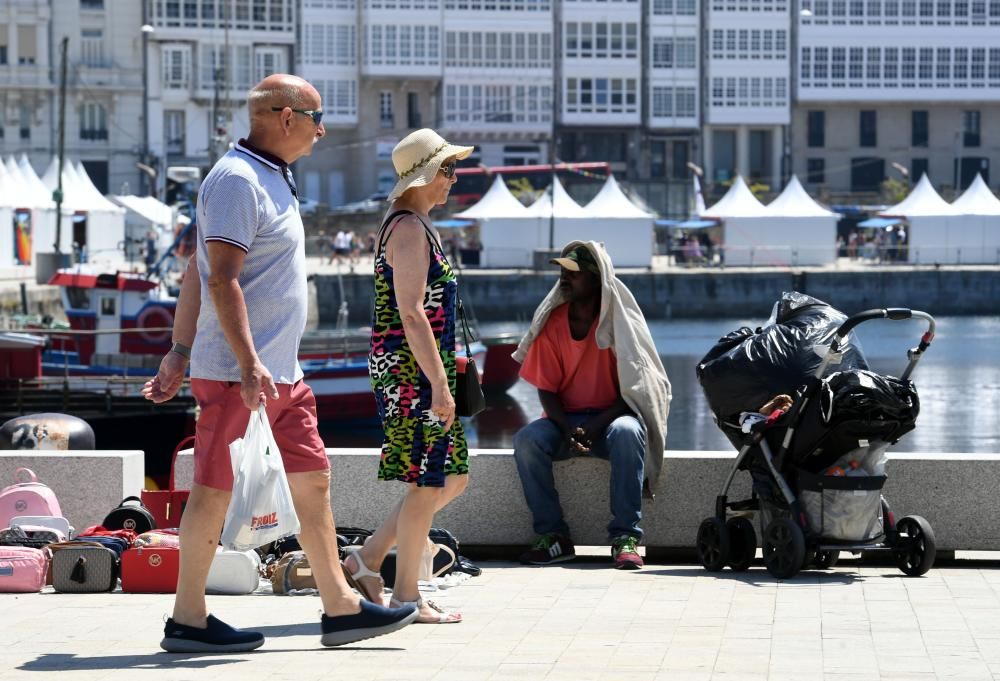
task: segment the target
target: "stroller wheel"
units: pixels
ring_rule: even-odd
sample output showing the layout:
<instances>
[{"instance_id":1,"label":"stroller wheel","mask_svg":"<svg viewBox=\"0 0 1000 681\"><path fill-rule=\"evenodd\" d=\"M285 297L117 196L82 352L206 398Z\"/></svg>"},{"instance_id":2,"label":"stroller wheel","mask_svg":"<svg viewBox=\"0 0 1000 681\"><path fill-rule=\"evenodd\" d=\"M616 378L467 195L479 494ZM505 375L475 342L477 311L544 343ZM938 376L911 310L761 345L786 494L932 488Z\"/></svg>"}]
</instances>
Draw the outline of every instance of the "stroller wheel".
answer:
<instances>
[{"instance_id":1,"label":"stroller wheel","mask_svg":"<svg viewBox=\"0 0 1000 681\"><path fill-rule=\"evenodd\" d=\"M736 517L728 519L726 526L730 546L729 550L728 565L733 571L744 571L748 569L755 558L756 546L756 534L751 522L746 517Z\"/></svg>"},{"instance_id":2,"label":"stroller wheel","mask_svg":"<svg viewBox=\"0 0 1000 681\"><path fill-rule=\"evenodd\" d=\"M774 576L780 579L787 579L797 574L802 567L805 555L805 542L803 533L800 527L788 517L775 518L765 529L763 539L763 556L767 570Z\"/></svg>"},{"instance_id":3,"label":"stroller wheel","mask_svg":"<svg viewBox=\"0 0 1000 681\"><path fill-rule=\"evenodd\" d=\"M699 558L705 569L711 572L717 572L722 570L726 563L730 552L730 541L725 522L721 519L713 516L703 520L699 527L696 545Z\"/></svg>"},{"instance_id":4,"label":"stroller wheel","mask_svg":"<svg viewBox=\"0 0 1000 681\"><path fill-rule=\"evenodd\" d=\"M838 551L818 551L812 561L812 565L818 569L829 569L834 567L838 563L840 552Z\"/></svg>"},{"instance_id":5,"label":"stroller wheel","mask_svg":"<svg viewBox=\"0 0 1000 681\"><path fill-rule=\"evenodd\" d=\"M933 530L927 520L920 516L906 516L898 521L896 525L896 542L897 548L895 552L897 565L902 572L909 576L919 576L925 574L933 565L936 554L936 544Z\"/></svg>"}]
</instances>

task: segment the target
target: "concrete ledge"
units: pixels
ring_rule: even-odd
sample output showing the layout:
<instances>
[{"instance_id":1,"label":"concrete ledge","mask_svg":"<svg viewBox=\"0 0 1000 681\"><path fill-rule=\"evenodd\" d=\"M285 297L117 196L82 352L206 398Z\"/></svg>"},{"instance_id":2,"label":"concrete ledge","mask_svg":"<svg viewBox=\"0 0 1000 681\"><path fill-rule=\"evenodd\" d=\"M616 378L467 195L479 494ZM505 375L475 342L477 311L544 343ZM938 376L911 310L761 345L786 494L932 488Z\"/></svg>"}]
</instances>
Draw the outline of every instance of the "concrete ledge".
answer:
<instances>
[{"instance_id":1,"label":"concrete ledge","mask_svg":"<svg viewBox=\"0 0 1000 681\"><path fill-rule=\"evenodd\" d=\"M108 451L72 450L55 452L11 450L0 452L0 489L13 483L15 470L20 466L33 470L39 480L54 490L64 515L78 531L101 522L109 511L115 507L126 497L140 494L144 483L144 455L142 451Z\"/></svg>"},{"instance_id":2,"label":"concrete ledge","mask_svg":"<svg viewBox=\"0 0 1000 681\"><path fill-rule=\"evenodd\" d=\"M922 515L932 523L940 550L1000 550L1000 519L994 511L1000 482L1000 454L898 454L890 455L887 485L884 492L898 518L908 514ZM530 515L525 504L511 450L475 450L468 491L438 515L434 524L451 529L465 544L499 546L528 544L533 538ZM735 459L735 452L666 451L660 485L654 500L643 503L645 544L651 547L686 548L693 546L699 522L713 511L714 501ZM333 471L331 492L337 524L372 528L378 525L404 492L405 485L377 481L378 450L327 449ZM578 544L605 545L608 518L608 463L599 460L579 458L556 464L556 479L566 517ZM193 476L193 460L190 449L177 458L177 486L187 489ZM739 472L732 493L749 495L749 474Z\"/></svg>"}]
</instances>

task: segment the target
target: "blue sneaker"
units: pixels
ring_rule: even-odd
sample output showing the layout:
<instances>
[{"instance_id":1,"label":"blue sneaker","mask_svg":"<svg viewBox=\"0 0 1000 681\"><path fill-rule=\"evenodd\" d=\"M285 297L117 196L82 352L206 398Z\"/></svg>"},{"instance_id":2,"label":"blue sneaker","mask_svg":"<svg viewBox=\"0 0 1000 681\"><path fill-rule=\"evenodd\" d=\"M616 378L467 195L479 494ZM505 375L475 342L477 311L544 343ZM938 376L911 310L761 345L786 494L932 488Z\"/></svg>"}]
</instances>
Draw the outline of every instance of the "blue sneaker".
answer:
<instances>
[{"instance_id":1,"label":"blue sneaker","mask_svg":"<svg viewBox=\"0 0 1000 681\"><path fill-rule=\"evenodd\" d=\"M417 619L419 612L417 608L410 606L395 608L388 608L362 599L360 602L361 610L358 614L330 617L324 614L321 619L322 636L321 643L325 646L337 646L364 640L399 630Z\"/></svg>"},{"instance_id":2,"label":"blue sneaker","mask_svg":"<svg viewBox=\"0 0 1000 681\"><path fill-rule=\"evenodd\" d=\"M184 653L219 653L244 652L256 649L263 645L265 638L261 633L236 629L216 618L212 615L208 615L206 628L203 629L176 623L171 617L167 620L164 629L164 637L160 643L160 647L167 652Z\"/></svg>"}]
</instances>

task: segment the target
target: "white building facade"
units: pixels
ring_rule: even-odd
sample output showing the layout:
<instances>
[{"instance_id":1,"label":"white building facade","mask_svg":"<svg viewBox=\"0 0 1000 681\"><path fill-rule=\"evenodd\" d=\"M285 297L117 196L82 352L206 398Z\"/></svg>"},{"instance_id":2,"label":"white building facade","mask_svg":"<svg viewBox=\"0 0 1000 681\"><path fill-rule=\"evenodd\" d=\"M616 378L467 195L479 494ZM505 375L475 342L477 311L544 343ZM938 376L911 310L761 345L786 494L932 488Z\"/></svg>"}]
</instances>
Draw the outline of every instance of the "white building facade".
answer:
<instances>
[{"instance_id":1,"label":"white building facade","mask_svg":"<svg viewBox=\"0 0 1000 681\"><path fill-rule=\"evenodd\" d=\"M135 165L143 156L141 41L141 5L130 0L6 0L0 4L0 155L25 153L38 173L43 172L57 150L59 110L60 44L67 37L67 87L65 129L65 154L68 159L81 160L95 185L103 192L121 193L123 186L137 192L142 178Z\"/></svg>"},{"instance_id":2,"label":"white building facade","mask_svg":"<svg viewBox=\"0 0 1000 681\"><path fill-rule=\"evenodd\" d=\"M797 104L792 127L795 170L810 189L855 194L877 191L884 178L908 179L915 184L924 173L947 195L969 185L977 172L995 186L995 164L1000 163L1000 0L924 0L803 0L798 29Z\"/></svg>"},{"instance_id":3,"label":"white building facade","mask_svg":"<svg viewBox=\"0 0 1000 681\"><path fill-rule=\"evenodd\" d=\"M291 71L298 18L298 0L146 0L146 20L152 29L148 34L149 104L149 145L163 175L166 166L186 165L204 167L227 150L229 145L249 133L249 123L246 104L247 91L257 82L271 73Z\"/></svg>"}]
</instances>

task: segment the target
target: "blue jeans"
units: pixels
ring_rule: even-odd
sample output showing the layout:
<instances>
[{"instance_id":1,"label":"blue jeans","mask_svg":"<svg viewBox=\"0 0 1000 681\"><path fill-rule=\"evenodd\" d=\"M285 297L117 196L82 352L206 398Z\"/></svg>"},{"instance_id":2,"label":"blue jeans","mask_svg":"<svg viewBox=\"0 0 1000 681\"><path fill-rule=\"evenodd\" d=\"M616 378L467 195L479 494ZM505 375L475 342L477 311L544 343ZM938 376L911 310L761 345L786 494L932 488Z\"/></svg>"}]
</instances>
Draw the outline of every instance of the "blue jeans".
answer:
<instances>
[{"instance_id":1,"label":"blue jeans","mask_svg":"<svg viewBox=\"0 0 1000 681\"><path fill-rule=\"evenodd\" d=\"M553 476L553 462L579 456L595 456L609 461L611 466L610 487L610 499L612 518L607 528L610 539L622 535L631 535L641 540L643 532L640 526L646 440L645 430L641 421L631 414L614 419L603 437L594 443L589 454L572 453L565 443L565 437L554 422L546 418L536 420L518 431L514 437L514 455L527 504L533 516L534 531L538 534L558 533L569 537L569 529L564 520ZM569 424L575 428L594 416L596 412L567 413Z\"/></svg>"}]
</instances>

